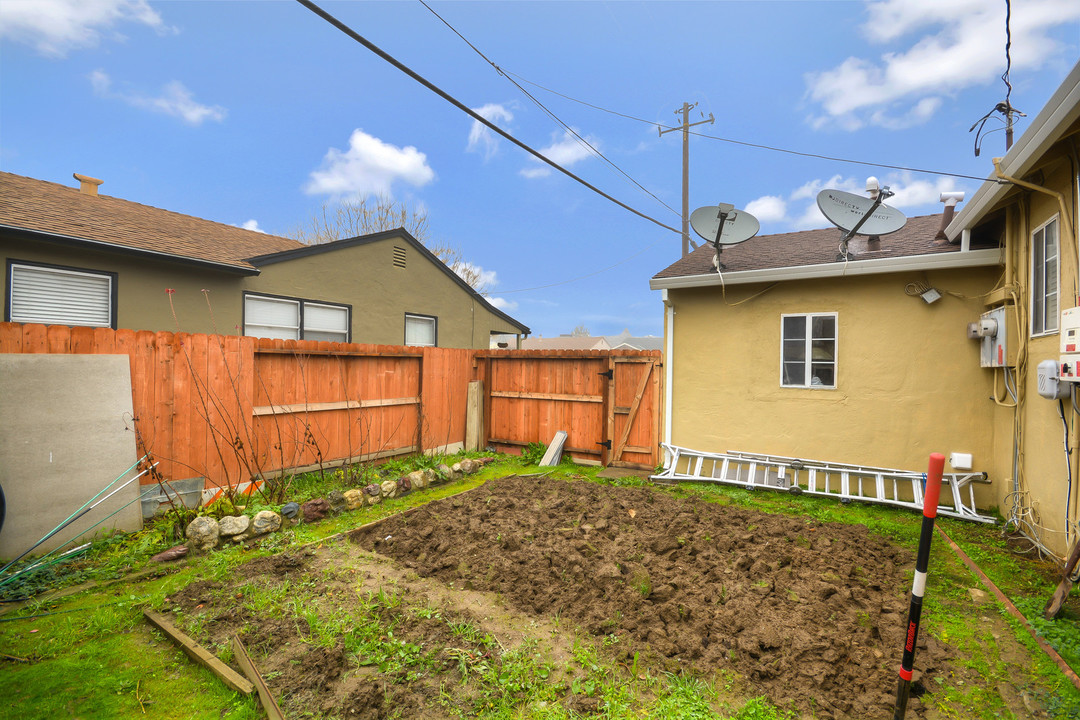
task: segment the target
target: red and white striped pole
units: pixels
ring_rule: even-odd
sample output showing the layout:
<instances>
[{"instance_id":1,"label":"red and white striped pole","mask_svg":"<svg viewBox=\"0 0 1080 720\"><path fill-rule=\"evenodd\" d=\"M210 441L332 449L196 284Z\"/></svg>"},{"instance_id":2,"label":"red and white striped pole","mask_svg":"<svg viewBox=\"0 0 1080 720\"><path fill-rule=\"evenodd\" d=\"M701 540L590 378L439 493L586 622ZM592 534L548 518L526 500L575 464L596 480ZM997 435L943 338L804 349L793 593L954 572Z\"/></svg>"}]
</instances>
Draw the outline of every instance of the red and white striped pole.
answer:
<instances>
[{"instance_id":1,"label":"red and white striped pole","mask_svg":"<svg viewBox=\"0 0 1080 720\"><path fill-rule=\"evenodd\" d=\"M905 716L911 680L913 675L913 664L927 575L927 569L940 493L945 457L939 453L932 453L929 458L927 483L924 492L923 518L917 554L915 575L912 588L905 642L893 719L902 720Z\"/></svg>"}]
</instances>

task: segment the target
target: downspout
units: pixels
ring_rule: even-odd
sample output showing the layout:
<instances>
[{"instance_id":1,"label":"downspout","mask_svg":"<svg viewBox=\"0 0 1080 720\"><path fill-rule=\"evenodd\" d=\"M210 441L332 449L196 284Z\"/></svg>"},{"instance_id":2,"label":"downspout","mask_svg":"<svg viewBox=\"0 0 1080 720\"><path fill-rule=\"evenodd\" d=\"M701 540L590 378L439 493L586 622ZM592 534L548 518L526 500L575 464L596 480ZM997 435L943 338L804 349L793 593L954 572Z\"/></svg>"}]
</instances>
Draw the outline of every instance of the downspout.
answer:
<instances>
[{"instance_id":1,"label":"downspout","mask_svg":"<svg viewBox=\"0 0 1080 720\"><path fill-rule=\"evenodd\" d=\"M1059 236L1059 246L1058 251L1059 263L1066 243L1061 242L1062 238L1068 240L1069 255L1074 264L1077 274L1073 276L1074 297L1074 306L1080 305L1080 298L1076 293L1077 284L1080 280L1080 258L1077 254L1078 248L1077 238L1074 233L1073 228L1064 194L1053 190L1006 175L1000 168L1001 158L993 158L995 176L999 179L1030 190L1052 196L1058 200L1062 227L1062 232ZM1080 462L1075 467L1073 464L1080 454L1080 431L1075 422L1069 440L1069 456L1070 472L1075 480L1080 469ZM1071 508L1065 507L1066 539L1070 538ZM1021 245L1026 248L1027 234L1021 236ZM1026 211L1022 220L1027 231ZM1019 378L1017 384L1019 392Z\"/></svg>"},{"instance_id":2,"label":"downspout","mask_svg":"<svg viewBox=\"0 0 1080 720\"><path fill-rule=\"evenodd\" d=\"M1052 196L1058 200L1061 217L1063 236L1069 240L1070 249L1076 246L1076 237L1073 232L1073 228L1068 211L1065 194L1003 174L1000 164L1002 158L994 158L993 162L997 178L1024 188ZM1075 291L1077 279L1074 275L1074 303L1078 302ZM1074 266L1080 273L1080 260ZM1070 252L1072 258L1077 257ZM1059 258L1061 253L1059 247ZM1059 242L1059 246L1064 244Z\"/></svg>"},{"instance_id":3,"label":"downspout","mask_svg":"<svg viewBox=\"0 0 1080 720\"><path fill-rule=\"evenodd\" d=\"M665 309L665 341L664 364L665 393L664 402L664 443L670 445L672 441L673 370L673 342L675 310L667 289L662 289L662 299Z\"/></svg>"}]
</instances>

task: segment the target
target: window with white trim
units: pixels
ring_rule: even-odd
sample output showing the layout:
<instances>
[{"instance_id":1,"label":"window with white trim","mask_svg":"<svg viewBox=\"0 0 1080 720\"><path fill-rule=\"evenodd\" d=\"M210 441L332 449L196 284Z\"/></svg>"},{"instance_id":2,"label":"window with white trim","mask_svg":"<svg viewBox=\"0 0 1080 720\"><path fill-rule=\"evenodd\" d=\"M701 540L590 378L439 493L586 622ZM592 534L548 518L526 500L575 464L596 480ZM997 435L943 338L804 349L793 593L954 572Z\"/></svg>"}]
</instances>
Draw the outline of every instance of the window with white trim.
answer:
<instances>
[{"instance_id":1,"label":"window with white trim","mask_svg":"<svg viewBox=\"0 0 1080 720\"><path fill-rule=\"evenodd\" d=\"M1059 299L1058 238L1058 220L1055 218L1033 232L1031 246L1032 267L1031 288L1031 335L1035 336L1053 333L1058 330Z\"/></svg>"},{"instance_id":2,"label":"window with white trim","mask_svg":"<svg viewBox=\"0 0 1080 720\"><path fill-rule=\"evenodd\" d=\"M437 343L437 317L409 314L405 314L405 346L421 346L434 347Z\"/></svg>"},{"instance_id":3,"label":"window with white trim","mask_svg":"<svg viewBox=\"0 0 1080 720\"><path fill-rule=\"evenodd\" d=\"M837 317L836 313L782 315L781 360L781 385L785 387L818 388L836 388Z\"/></svg>"},{"instance_id":4,"label":"window with white trim","mask_svg":"<svg viewBox=\"0 0 1080 720\"><path fill-rule=\"evenodd\" d=\"M10 261L8 265L8 278L7 319L12 322L99 327L115 327L115 274Z\"/></svg>"},{"instance_id":5,"label":"window with white trim","mask_svg":"<svg viewBox=\"0 0 1080 720\"><path fill-rule=\"evenodd\" d=\"M349 342L350 310L348 306L323 303L298 299L244 294L244 334L262 338Z\"/></svg>"}]
</instances>

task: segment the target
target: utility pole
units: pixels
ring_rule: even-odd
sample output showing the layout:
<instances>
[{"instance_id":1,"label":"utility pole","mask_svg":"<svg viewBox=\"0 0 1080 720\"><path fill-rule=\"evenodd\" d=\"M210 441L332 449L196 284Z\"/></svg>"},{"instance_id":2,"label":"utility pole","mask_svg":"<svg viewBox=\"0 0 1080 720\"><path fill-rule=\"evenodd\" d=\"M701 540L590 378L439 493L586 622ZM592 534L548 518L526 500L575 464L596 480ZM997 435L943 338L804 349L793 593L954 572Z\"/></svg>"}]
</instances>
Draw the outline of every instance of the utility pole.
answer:
<instances>
[{"instance_id":1,"label":"utility pole","mask_svg":"<svg viewBox=\"0 0 1080 720\"><path fill-rule=\"evenodd\" d=\"M698 103L683 103L682 108L674 111L676 115L682 115L682 123L681 128L675 127L663 129L658 126L659 135L681 129L683 136L683 164L682 187L682 257L689 255L690 240L689 231L689 129L694 126L714 122L714 118L711 112L708 119L693 123L689 123L689 111L696 107Z\"/></svg>"}]
</instances>

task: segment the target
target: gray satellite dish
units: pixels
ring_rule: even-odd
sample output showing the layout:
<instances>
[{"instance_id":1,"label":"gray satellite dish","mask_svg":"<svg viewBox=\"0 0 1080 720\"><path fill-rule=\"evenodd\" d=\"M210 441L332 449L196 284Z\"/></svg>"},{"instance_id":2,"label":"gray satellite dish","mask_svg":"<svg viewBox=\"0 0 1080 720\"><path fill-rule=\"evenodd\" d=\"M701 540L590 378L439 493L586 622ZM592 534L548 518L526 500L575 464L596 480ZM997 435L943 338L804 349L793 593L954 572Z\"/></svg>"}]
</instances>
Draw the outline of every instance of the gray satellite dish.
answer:
<instances>
[{"instance_id":1,"label":"gray satellite dish","mask_svg":"<svg viewBox=\"0 0 1080 720\"><path fill-rule=\"evenodd\" d=\"M696 209L690 216L690 224L701 237L713 244L732 245L740 243L755 236L760 229L760 223L754 216L744 211L734 209L734 205L721 203L717 206L707 206ZM721 229L721 215L727 215Z\"/></svg>"},{"instance_id":2,"label":"gray satellite dish","mask_svg":"<svg viewBox=\"0 0 1080 720\"><path fill-rule=\"evenodd\" d=\"M699 235L713 245L716 251L714 263L718 271L726 268L719 257L722 252L722 245L734 245L745 241L756 235L760 228L760 223L754 216L747 212L735 209L732 204L721 203L716 206L707 206L696 209L689 217L690 224Z\"/></svg>"},{"instance_id":3,"label":"gray satellite dish","mask_svg":"<svg viewBox=\"0 0 1080 720\"><path fill-rule=\"evenodd\" d=\"M886 187L882 187L876 198L870 198L843 191L828 189L821 191L817 197L817 204L822 213L835 225L846 232L841 240L838 260L847 260L854 256L848 252L848 241L857 234L872 236L886 235L900 230L906 223L907 217L897 209L883 204L883 201L894 194Z\"/></svg>"}]
</instances>

